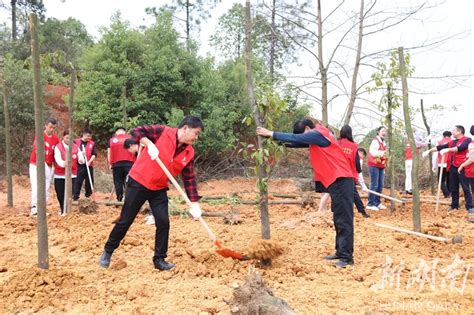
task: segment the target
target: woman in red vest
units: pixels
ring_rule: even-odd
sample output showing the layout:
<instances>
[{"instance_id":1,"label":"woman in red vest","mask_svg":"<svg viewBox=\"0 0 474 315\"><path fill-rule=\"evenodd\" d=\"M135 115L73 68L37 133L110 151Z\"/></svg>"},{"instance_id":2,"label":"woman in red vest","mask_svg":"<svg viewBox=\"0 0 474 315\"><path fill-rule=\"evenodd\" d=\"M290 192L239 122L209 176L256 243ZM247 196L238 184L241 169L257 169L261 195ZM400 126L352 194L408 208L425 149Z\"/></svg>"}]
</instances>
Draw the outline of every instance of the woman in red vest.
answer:
<instances>
[{"instance_id":1,"label":"woman in red vest","mask_svg":"<svg viewBox=\"0 0 474 315\"><path fill-rule=\"evenodd\" d=\"M384 170L386 166L387 159L385 155L387 150L384 140L385 135L387 130L382 126L377 129L377 136L373 140L369 148L368 157L368 163L370 179L370 190L380 193L382 193L384 181ZM386 209L386 207L380 202L380 197L369 193L368 203L366 209L376 211Z\"/></svg>"},{"instance_id":2,"label":"woman in red vest","mask_svg":"<svg viewBox=\"0 0 474 315\"><path fill-rule=\"evenodd\" d=\"M109 166L112 170L114 184L117 200L122 202L124 190L125 180L136 158L135 154L130 153L126 147L125 149L125 141L130 138L123 127L117 128L113 137L109 139L107 153L108 160Z\"/></svg>"},{"instance_id":3,"label":"woman in red vest","mask_svg":"<svg viewBox=\"0 0 474 315\"><path fill-rule=\"evenodd\" d=\"M352 128L348 125L344 125L340 131L340 136L339 143L347 159L350 164L353 175L354 181L354 203L358 211L365 219L370 217L365 210L365 208L361 198L357 190L356 185L358 183L359 175L362 171L358 151L358 145L354 142L352 134Z\"/></svg>"},{"instance_id":4,"label":"woman in red vest","mask_svg":"<svg viewBox=\"0 0 474 315\"><path fill-rule=\"evenodd\" d=\"M86 199L92 195L92 189L94 182L94 167L93 162L97 155L97 151L95 143L92 139L92 131L89 129L85 129L82 133L81 138L76 139L75 142L81 152L85 152L85 163L79 163L78 168L78 172L76 182L73 188L73 199L78 200L80 196L81 189L85 180L85 193ZM87 167L90 170L88 175ZM89 178L89 173L90 175L90 181Z\"/></svg>"},{"instance_id":5,"label":"woman in red vest","mask_svg":"<svg viewBox=\"0 0 474 315\"><path fill-rule=\"evenodd\" d=\"M449 168L449 176L451 195L451 206L450 211L458 210L459 206L459 184L462 187L466 203L466 207L469 212L474 212L472 205L472 197L470 189L469 181L465 175L465 171L458 172L458 168L467 160L466 155L469 145L471 142L471 138L465 136L465 131L464 127L460 125L456 125L453 129L452 134L455 139L450 141L446 144L440 145L424 152L423 153L423 157L427 157L430 153L438 151L443 155L450 153L450 157L447 163Z\"/></svg>"},{"instance_id":6,"label":"woman in red vest","mask_svg":"<svg viewBox=\"0 0 474 315\"><path fill-rule=\"evenodd\" d=\"M100 266L107 268L110 264L112 253L120 244L143 204L148 200L155 219L155 246L153 260L155 268L162 270L168 270L174 268L175 264L164 261L167 256L170 225L168 213L168 178L155 160L159 156L163 163L174 177L181 174L186 194L194 205L188 210L194 218L200 218L201 210L197 201L199 200L193 166L194 162L194 150L192 145L198 138L204 127L202 122L198 117L188 116L181 121L177 129L162 125L144 126L133 129L130 134L136 141L145 147L130 170L124 204L122 208L119 221L114 226L104 247L104 251L100 258Z\"/></svg>"},{"instance_id":7,"label":"woman in red vest","mask_svg":"<svg viewBox=\"0 0 474 315\"><path fill-rule=\"evenodd\" d=\"M65 215L64 208L65 179L66 168L67 164L66 154L69 149L70 138L68 129L63 132L63 137L61 142L55 147L54 156L54 184L55 190L60 207L59 215L64 216ZM72 153L72 175L71 173L72 181L72 186L74 186L77 174L78 161L84 162L84 158L82 154L78 149L77 145L73 142Z\"/></svg>"},{"instance_id":8,"label":"woman in red vest","mask_svg":"<svg viewBox=\"0 0 474 315\"><path fill-rule=\"evenodd\" d=\"M319 123L316 125L309 119L303 119L298 121L294 125L294 133L290 133L274 132L261 127L257 128L257 134L266 137L272 137L276 140L289 143L291 147L309 147L310 155L310 160L314 175L314 179L319 181L327 188L332 200L331 206L333 213L333 217L336 233L336 254L324 257L328 260L338 260L336 267L344 268L349 265L353 265L354 223L353 207L354 199L354 184L353 173L350 165L336 139L330 134L329 130Z\"/></svg>"}]
</instances>

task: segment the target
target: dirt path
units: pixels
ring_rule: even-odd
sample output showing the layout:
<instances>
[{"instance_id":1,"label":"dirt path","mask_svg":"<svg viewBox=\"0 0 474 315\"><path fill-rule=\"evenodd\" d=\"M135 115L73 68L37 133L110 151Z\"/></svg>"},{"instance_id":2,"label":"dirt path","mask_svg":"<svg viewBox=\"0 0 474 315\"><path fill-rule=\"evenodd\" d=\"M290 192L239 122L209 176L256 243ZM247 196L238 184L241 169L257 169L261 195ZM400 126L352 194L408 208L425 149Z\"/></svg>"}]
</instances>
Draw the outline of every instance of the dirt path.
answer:
<instances>
[{"instance_id":1,"label":"dirt path","mask_svg":"<svg viewBox=\"0 0 474 315\"><path fill-rule=\"evenodd\" d=\"M57 216L58 208L54 193L50 201L48 224L49 231L50 271L41 271L36 266L37 253L35 220L28 217L29 194L28 181L20 177L15 184L15 209L6 209L6 193L0 194L0 296L0 313L38 312L43 313L87 313L122 312L138 314L147 313L229 313L229 308L224 301L232 297L233 285L243 281L256 262L250 261L238 262L215 255L212 244L198 222L174 215L171 219L171 234L168 260L178 265L170 272L158 272L153 267L154 226L145 225L143 215L139 215L121 246L114 254L110 270L98 267L98 258L119 209L100 205L97 214L72 214L64 218ZM331 217L315 217L313 210L296 205L271 205L272 238L284 245L286 252L274 261L271 269L261 270L264 280L276 295L284 299L299 314L330 313L453 312L474 313L474 225L466 222L463 211L447 216L445 206L441 207L442 216L434 217L432 205L422 206L422 227L448 237L461 233L464 238L463 244L444 244L384 230L374 226L375 221L407 228L411 228L411 208L400 209L394 216L385 211L371 212L371 219L364 219L356 213L355 266L344 270L335 269L331 263L323 260L322 256L333 253L335 234ZM224 225L221 218L206 218L224 246L244 252L252 239L259 238L260 228L256 207L249 205L227 205L215 203L203 205L204 210L220 212L233 208L240 212L243 222L239 225ZM254 196L254 181L239 178L231 180L215 180L200 184L200 194L204 196L230 195L236 193L247 200ZM291 180L280 180L269 183L273 192L292 194L299 193L299 186ZM384 272L394 274L392 286L389 277L383 277ZM185 208L174 198L173 207ZM455 254L463 261L455 267ZM107 194L99 194L100 199L108 199ZM454 268L450 279L449 266Z\"/></svg>"}]
</instances>

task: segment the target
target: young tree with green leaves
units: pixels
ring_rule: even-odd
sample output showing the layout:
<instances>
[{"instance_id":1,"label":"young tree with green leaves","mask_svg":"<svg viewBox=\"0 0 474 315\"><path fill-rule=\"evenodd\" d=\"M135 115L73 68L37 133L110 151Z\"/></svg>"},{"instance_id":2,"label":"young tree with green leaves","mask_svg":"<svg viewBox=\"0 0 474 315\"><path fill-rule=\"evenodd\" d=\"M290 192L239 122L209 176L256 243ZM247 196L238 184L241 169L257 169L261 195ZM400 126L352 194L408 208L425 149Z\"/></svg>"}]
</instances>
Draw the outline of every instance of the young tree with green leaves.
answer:
<instances>
[{"instance_id":1,"label":"young tree with green leaves","mask_svg":"<svg viewBox=\"0 0 474 315\"><path fill-rule=\"evenodd\" d=\"M5 77L5 73L4 60L3 55L0 55L0 84L2 88L3 107L3 111L5 126L5 145L6 159L5 163L6 165L7 187L7 203L9 207L13 207L13 190L12 167L12 159L11 154L12 150L11 139L11 127L9 107L8 103L9 97L9 90L6 81Z\"/></svg>"}]
</instances>

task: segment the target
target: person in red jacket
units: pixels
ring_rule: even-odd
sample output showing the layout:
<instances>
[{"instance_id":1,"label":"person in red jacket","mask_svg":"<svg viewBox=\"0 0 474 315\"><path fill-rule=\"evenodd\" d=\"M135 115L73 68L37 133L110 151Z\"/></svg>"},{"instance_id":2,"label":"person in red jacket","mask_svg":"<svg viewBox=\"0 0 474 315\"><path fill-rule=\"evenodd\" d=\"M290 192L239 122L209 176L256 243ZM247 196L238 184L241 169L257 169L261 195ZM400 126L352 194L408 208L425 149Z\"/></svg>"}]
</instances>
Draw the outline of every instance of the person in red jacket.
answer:
<instances>
[{"instance_id":1,"label":"person in red jacket","mask_svg":"<svg viewBox=\"0 0 474 315\"><path fill-rule=\"evenodd\" d=\"M351 166L342 149L335 138L330 134L329 130L320 123L314 124L312 120L308 119L303 119L297 121L294 125L293 133L274 132L262 127L257 127L257 134L266 137L271 137L278 141L289 143L291 147L309 147L310 155L310 160L314 175L314 179L321 182L328 190L332 200L331 206L336 233L336 254L324 257L328 260L338 260L336 267L344 268L354 264L353 256L354 234L354 216L353 212L354 194L354 181Z\"/></svg>"},{"instance_id":2,"label":"person in red jacket","mask_svg":"<svg viewBox=\"0 0 474 315\"><path fill-rule=\"evenodd\" d=\"M352 128L348 125L344 125L340 131L340 136L339 143L350 164L353 175L354 181L354 203L358 211L365 219L370 217L365 210L365 208L361 198L357 190L356 185L359 179L359 175L362 171L359 154L358 153L358 145L354 142L352 134Z\"/></svg>"},{"instance_id":3,"label":"person in red jacket","mask_svg":"<svg viewBox=\"0 0 474 315\"><path fill-rule=\"evenodd\" d=\"M130 138L123 127L117 128L113 137L109 139L107 151L107 155L109 166L112 170L114 184L117 200L122 202L124 190L125 180L132 166L136 159L135 154L130 153L125 146L125 141Z\"/></svg>"},{"instance_id":4,"label":"person in red jacket","mask_svg":"<svg viewBox=\"0 0 474 315\"><path fill-rule=\"evenodd\" d=\"M192 116L187 116L181 122L177 128L159 125L137 127L131 131L132 138L145 147L130 170L124 201L119 220L110 233L99 262L100 266L105 268L109 267L112 254L125 236L143 204L148 201L156 221L155 244L153 262L156 269L167 270L174 268L175 264L164 261L167 256L170 224L168 213L168 178L156 161L158 156L174 177L181 174L186 193L193 204L189 211L195 220L201 216L201 209L198 202L199 198L194 172L194 150L192 146L204 129L204 125L199 118Z\"/></svg>"},{"instance_id":5,"label":"person in red jacket","mask_svg":"<svg viewBox=\"0 0 474 315\"><path fill-rule=\"evenodd\" d=\"M63 137L61 142L55 147L54 154L54 185L57 198L60 206L60 210L59 214L63 217L66 213L64 211L65 180L67 161L66 156L69 149L70 140L69 131L65 130L63 133ZM71 170L72 186L73 187L76 179L78 166L78 161L84 164L84 158L82 154L78 149L77 145L74 142L72 145L72 154L71 158L72 164Z\"/></svg>"},{"instance_id":6,"label":"person in red jacket","mask_svg":"<svg viewBox=\"0 0 474 315\"><path fill-rule=\"evenodd\" d=\"M472 140L468 147L468 151L466 157L466 161L462 163L458 169L458 173L460 173L460 174L464 171L466 178L468 178L470 184L471 192L474 196L474 139L472 139ZM472 208L468 210L469 214L469 222L474 223L474 208L473 210ZM470 129L470 133L473 137L474 135L474 125L472 125Z\"/></svg>"},{"instance_id":7,"label":"person in red jacket","mask_svg":"<svg viewBox=\"0 0 474 315\"><path fill-rule=\"evenodd\" d=\"M471 142L471 138L465 136L465 131L464 127L460 125L456 125L452 132L454 139L445 144L440 145L424 152L423 153L423 157L427 157L430 153L438 151L443 155L450 153L449 161L447 162L449 169L449 176L451 195L451 206L450 211L458 210L459 206L459 184L462 187L466 203L466 207L469 212L474 211L472 205L472 197L469 185L469 181L465 175L465 171L458 172L458 168L467 160L466 155L469 145Z\"/></svg>"},{"instance_id":8,"label":"person in red jacket","mask_svg":"<svg viewBox=\"0 0 474 315\"><path fill-rule=\"evenodd\" d=\"M81 138L75 140L75 143L78 147L81 152L85 153L85 158L86 160L84 164L79 163L77 176L75 185L73 187L73 200L78 200L79 198L83 183L85 182L85 193L86 199L92 195L92 189L94 182L94 167L93 162L97 155L97 151L96 146L92 138L92 131L89 129L85 129L82 134ZM87 166L89 169L91 180L90 182L89 177L87 170Z\"/></svg>"},{"instance_id":9,"label":"person in red jacket","mask_svg":"<svg viewBox=\"0 0 474 315\"><path fill-rule=\"evenodd\" d=\"M43 132L45 159L45 177L46 199L47 203L49 196L49 189L53 176L54 148L60 141L57 135L53 134L57 124L57 120L53 118L48 118L45 124L44 134ZM32 150L30 157L29 164L29 172L31 188L31 208L30 215L33 216L37 215L37 181L36 158L36 137L35 137Z\"/></svg>"},{"instance_id":10,"label":"person in red jacket","mask_svg":"<svg viewBox=\"0 0 474 315\"><path fill-rule=\"evenodd\" d=\"M409 142L407 138L405 140L406 144L405 145L405 193L411 195L412 195L412 175L411 177L413 166L413 155L411 147ZM419 155L421 148L425 146L426 145L421 136L417 135L415 135L415 144L417 149L416 151L418 155Z\"/></svg>"},{"instance_id":11,"label":"person in red jacket","mask_svg":"<svg viewBox=\"0 0 474 315\"><path fill-rule=\"evenodd\" d=\"M433 154L432 161L433 171L437 173L438 180L440 176L442 176L441 181L441 190L443 194L444 198L448 198L450 196L449 175L449 166L451 165L446 162L450 160L450 153L445 154L444 161L440 152L437 154ZM451 140L451 135L452 135L451 131L443 131L443 138L437 142L437 146L442 145L449 143Z\"/></svg>"},{"instance_id":12,"label":"person in red jacket","mask_svg":"<svg viewBox=\"0 0 474 315\"><path fill-rule=\"evenodd\" d=\"M387 149L384 140L386 132L386 128L382 126L377 128L377 136L373 140L369 148L368 157L368 161L370 180L370 190L380 193L382 193L384 180L384 170L386 166L387 160L386 155ZM369 193L368 203L366 209L376 211L386 209L386 207L380 202L380 197Z\"/></svg>"}]
</instances>

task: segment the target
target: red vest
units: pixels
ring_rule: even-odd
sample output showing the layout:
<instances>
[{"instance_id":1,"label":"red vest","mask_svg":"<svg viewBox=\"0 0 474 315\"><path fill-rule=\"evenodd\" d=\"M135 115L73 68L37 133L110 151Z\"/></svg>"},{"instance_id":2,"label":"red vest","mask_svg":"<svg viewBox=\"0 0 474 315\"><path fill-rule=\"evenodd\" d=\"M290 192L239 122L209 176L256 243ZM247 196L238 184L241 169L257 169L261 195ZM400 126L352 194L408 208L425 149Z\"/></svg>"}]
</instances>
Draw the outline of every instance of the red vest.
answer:
<instances>
[{"instance_id":1,"label":"red vest","mask_svg":"<svg viewBox=\"0 0 474 315\"><path fill-rule=\"evenodd\" d=\"M43 134L44 144L45 158L45 162L48 166L52 166L52 165L54 161L54 149L56 145L60 142L60 140L57 135L53 134L54 135L49 136L44 133ZM33 148L30 157L29 163L32 164L36 165L36 138L34 139Z\"/></svg>"},{"instance_id":2,"label":"red vest","mask_svg":"<svg viewBox=\"0 0 474 315\"><path fill-rule=\"evenodd\" d=\"M358 182L358 173L356 168L355 161L357 153L358 146L356 143L352 142L347 139L340 139L339 141L339 145L340 145L351 167L352 172L356 183Z\"/></svg>"},{"instance_id":3,"label":"red vest","mask_svg":"<svg viewBox=\"0 0 474 315\"><path fill-rule=\"evenodd\" d=\"M375 157L372 155L371 154L369 149L368 158L368 166L375 167L379 168L384 169L386 165L387 158L383 156L381 157ZM383 151L386 150L386 147L384 143L380 141L378 137L375 137L375 140L379 143L379 147L378 149L379 151Z\"/></svg>"},{"instance_id":4,"label":"red vest","mask_svg":"<svg viewBox=\"0 0 474 315\"><path fill-rule=\"evenodd\" d=\"M92 155L92 152L95 144L94 141L90 140L89 140L86 145L85 148L86 157L87 161L89 161ZM83 149L81 145L81 139L79 138L75 140L75 143L82 152ZM89 165L89 167L93 167L93 163L92 161Z\"/></svg>"},{"instance_id":5,"label":"red vest","mask_svg":"<svg viewBox=\"0 0 474 315\"><path fill-rule=\"evenodd\" d=\"M177 143L177 128L172 128L164 126L163 132L155 143L155 144L159 151L159 157L163 163L174 177L180 174L185 167L194 157L194 149L189 145L181 152L175 156L175 154ZM168 188L168 178L156 161L150 159L146 147L145 147L130 170L129 176L149 190L159 190Z\"/></svg>"},{"instance_id":6,"label":"red vest","mask_svg":"<svg viewBox=\"0 0 474 315\"><path fill-rule=\"evenodd\" d=\"M134 154L130 153L125 147L124 149L124 144L125 140L131 138L127 135L125 134L121 134L113 137L109 140L110 155L110 159L109 163L112 165L120 161L127 161L134 162L136 158Z\"/></svg>"},{"instance_id":7,"label":"red vest","mask_svg":"<svg viewBox=\"0 0 474 315\"><path fill-rule=\"evenodd\" d=\"M351 170L351 167L342 149L334 138L330 134L328 129L318 124L315 129L323 135L326 139L330 141L330 145L327 147L321 147L314 145L309 145L310 156L310 160L313 170L315 180L319 181L327 188L339 178L353 178L353 174Z\"/></svg>"},{"instance_id":8,"label":"red vest","mask_svg":"<svg viewBox=\"0 0 474 315\"><path fill-rule=\"evenodd\" d=\"M471 163L471 164L464 168L465 172L465 176L469 178L474 178L474 163ZM469 149L468 152L466 154L466 159L470 158L469 157ZM474 140L472 140L471 143L471 145L474 145Z\"/></svg>"},{"instance_id":9,"label":"red vest","mask_svg":"<svg viewBox=\"0 0 474 315\"><path fill-rule=\"evenodd\" d=\"M452 161L452 164L455 167L459 167L462 163L466 161L466 152L464 151L460 152L456 152L452 153L452 159L451 157L446 161ZM457 140L457 142L456 146L457 146L461 145L463 141L464 141L469 138L465 136L463 136L463 137ZM455 147L454 146L454 140L451 140L448 144L449 148ZM448 162L448 164L451 164L451 163Z\"/></svg>"},{"instance_id":10,"label":"red vest","mask_svg":"<svg viewBox=\"0 0 474 315\"><path fill-rule=\"evenodd\" d=\"M413 158L412 152L411 148L410 143L406 143L405 150L405 159L408 160L412 160ZM420 151L420 149L418 146L416 151L418 155Z\"/></svg>"},{"instance_id":11,"label":"red vest","mask_svg":"<svg viewBox=\"0 0 474 315\"><path fill-rule=\"evenodd\" d=\"M72 151L72 173L73 175L77 175L78 162L78 148L76 144L73 144ZM57 146L61 154L61 157L65 162L66 158L66 149L64 146L63 142L61 141ZM57 163L55 163L54 174L62 176L66 175L65 174L65 169L64 167L60 167Z\"/></svg>"},{"instance_id":12,"label":"red vest","mask_svg":"<svg viewBox=\"0 0 474 315\"><path fill-rule=\"evenodd\" d=\"M449 162L451 159L451 152L450 152L446 154L445 153L444 163L446 163L447 167L448 172L449 170L451 165ZM439 141L438 140L438 145L448 144L451 140L451 138L449 137L444 137L444 138ZM442 156L438 151L437 162L439 166L442 162Z\"/></svg>"}]
</instances>

